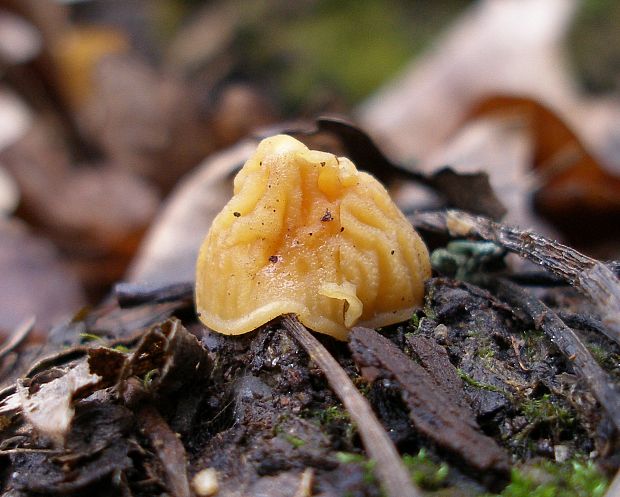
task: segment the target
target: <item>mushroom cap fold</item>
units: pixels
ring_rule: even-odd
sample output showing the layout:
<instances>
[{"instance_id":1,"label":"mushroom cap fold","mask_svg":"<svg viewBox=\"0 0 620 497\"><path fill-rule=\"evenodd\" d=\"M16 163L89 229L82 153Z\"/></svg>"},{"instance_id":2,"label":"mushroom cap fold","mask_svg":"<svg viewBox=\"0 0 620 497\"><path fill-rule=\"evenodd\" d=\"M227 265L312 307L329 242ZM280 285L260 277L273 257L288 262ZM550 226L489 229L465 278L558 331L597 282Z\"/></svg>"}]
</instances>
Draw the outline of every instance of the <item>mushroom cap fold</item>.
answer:
<instances>
[{"instance_id":1,"label":"mushroom cap fold","mask_svg":"<svg viewBox=\"0 0 620 497\"><path fill-rule=\"evenodd\" d=\"M309 150L304 144L286 135L278 135L261 141L253 157L249 159L234 180L234 195L214 220L200 251L197 264L196 304L200 319L209 328L224 334L242 334L253 330L282 314L293 313L310 329L345 340L351 326L381 327L406 320L422 302L425 282L431 273L428 251L419 236L390 198L386 190L373 176L359 171L349 159L322 152Z\"/></svg>"}]
</instances>

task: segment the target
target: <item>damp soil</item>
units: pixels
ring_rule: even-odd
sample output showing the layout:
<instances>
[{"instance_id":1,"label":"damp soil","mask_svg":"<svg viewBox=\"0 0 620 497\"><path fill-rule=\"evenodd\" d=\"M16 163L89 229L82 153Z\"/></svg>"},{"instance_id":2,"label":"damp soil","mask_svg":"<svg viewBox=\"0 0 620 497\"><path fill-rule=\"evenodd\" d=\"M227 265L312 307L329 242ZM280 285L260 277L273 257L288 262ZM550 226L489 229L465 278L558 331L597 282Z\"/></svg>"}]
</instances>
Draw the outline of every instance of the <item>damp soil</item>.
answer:
<instances>
[{"instance_id":1,"label":"damp soil","mask_svg":"<svg viewBox=\"0 0 620 497\"><path fill-rule=\"evenodd\" d=\"M5 409L0 420L1 495L14 497L44 495L117 495L122 496L193 495L191 480L207 467L217 470L218 496L321 496L374 497L382 494L353 422L330 388L322 372L277 320L251 333L234 337L211 333L195 320L190 299L173 293L161 302L155 294L121 309L115 301L77 316L72 322L53 330L47 344L25 346L3 358L1 376L3 404L12 396L26 395L33 402L49 402L40 392L83 360L102 378L87 387L53 395L66 395L74 409L67 431L58 439L33 424L30 415ZM323 336L317 336L368 399L411 472L413 480L427 495L468 496L502 492L517 470L541 463L561 464L567 461L593 462L602 479L613 474L620 460L614 423L565 356L530 319L483 288L445 277L427 281L425 304L408 322L378 330L354 329L348 344ZM535 290L551 310L573 316L573 327L611 379L615 390L620 379L618 346L578 316L596 316L591 306L569 288Z\"/></svg>"}]
</instances>

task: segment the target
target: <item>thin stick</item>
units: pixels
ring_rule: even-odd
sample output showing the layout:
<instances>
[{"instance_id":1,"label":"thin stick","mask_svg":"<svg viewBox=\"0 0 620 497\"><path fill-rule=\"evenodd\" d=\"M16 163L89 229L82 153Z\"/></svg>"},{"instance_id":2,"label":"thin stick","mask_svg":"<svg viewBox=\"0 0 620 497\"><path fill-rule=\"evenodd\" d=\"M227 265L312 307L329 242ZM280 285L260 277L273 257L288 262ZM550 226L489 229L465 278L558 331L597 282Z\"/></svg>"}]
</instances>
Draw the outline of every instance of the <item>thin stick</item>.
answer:
<instances>
[{"instance_id":1,"label":"thin stick","mask_svg":"<svg viewBox=\"0 0 620 497\"><path fill-rule=\"evenodd\" d=\"M155 408L149 404L136 411L136 418L141 431L150 441L156 454L163 466L165 477L170 493L176 497L190 497L192 494L190 490L187 473L187 458L184 446L182 442Z\"/></svg>"},{"instance_id":2,"label":"thin stick","mask_svg":"<svg viewBox=\"0 0 620 497\"><path fill-rule=\"evenodd\" d=\"M415 227L450 233L453 236L475 236L495 243L530 260L567 281L592 301L600 312L603 323L610 331L609 335L620 344L620 282L612 270L603 263L587 256L569 247L535 233L496 223L485 217L472 215L463 211L454 210L417 213L410 217Z\"/></svg>"},{"instance_id":3,"label":"thin stick","mask_svg":"<svg viewBox=\"0 0 620 497\"><path fill-rule=\"evenodd\" d=\"M605 494L604 493L604 497L616 497L620 496L620 471L618 471L613 479L610 484Z\"/></svg>"},{"instance_id":4,"label":"thin stick","mask_svg":"<svg viewBox=\"0 0 620 497\"><path fill-rule=\"evenodd\" d=\"M568 326L573 329L588 330L603 334L613 340L614 338L610 330L604 326L602 322L595 317L588 314L572 313L563 311L557 313L558 317Z\"/></svg>"},{"instance_id":5,"label":"thin stick","mask_svg":"<svg viewBox=\"0 0 620 497\"><path fill-rule=\"evenodd\" d=\"M380 423L368 402L358 391L346 373L320 342L292 315L285 315L282 320L283 325L304 348L313 361L317 363L325 375L330 386L339 398L347 410L351 418L356 425L367 453L376 464L375 468L378 479L382 482L385 490L390 497L421 497L420 491L415 488L407 471L393 443Z\"/></svg>"}]
</instances>

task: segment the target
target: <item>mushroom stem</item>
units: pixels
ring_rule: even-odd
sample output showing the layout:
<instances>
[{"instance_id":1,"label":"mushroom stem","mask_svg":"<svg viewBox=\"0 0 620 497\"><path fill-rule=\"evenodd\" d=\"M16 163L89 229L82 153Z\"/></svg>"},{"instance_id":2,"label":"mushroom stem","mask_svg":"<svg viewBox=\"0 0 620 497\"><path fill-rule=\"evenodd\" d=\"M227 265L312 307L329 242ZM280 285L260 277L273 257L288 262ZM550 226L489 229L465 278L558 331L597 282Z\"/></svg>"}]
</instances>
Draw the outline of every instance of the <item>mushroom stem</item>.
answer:
<instances>
[{"instance_id":1,"label":"mushroom stem","mask_svg":"<svg viewBox=\"0 0 620 497\"><path fill-rule=\"evenodd\" d=\"M361 439L368 454L376 464L375 469L376 475L382 484L389 497L421 497L421 492L415 488L407 471L393 443L375 415L367 400L360 394L347 374L325 348L293 314L283 315L282 324L305 349L313 361L317 363L324 373L330 386L346 408L352 420L357 426Z\"/></svg>"}]
</instances>

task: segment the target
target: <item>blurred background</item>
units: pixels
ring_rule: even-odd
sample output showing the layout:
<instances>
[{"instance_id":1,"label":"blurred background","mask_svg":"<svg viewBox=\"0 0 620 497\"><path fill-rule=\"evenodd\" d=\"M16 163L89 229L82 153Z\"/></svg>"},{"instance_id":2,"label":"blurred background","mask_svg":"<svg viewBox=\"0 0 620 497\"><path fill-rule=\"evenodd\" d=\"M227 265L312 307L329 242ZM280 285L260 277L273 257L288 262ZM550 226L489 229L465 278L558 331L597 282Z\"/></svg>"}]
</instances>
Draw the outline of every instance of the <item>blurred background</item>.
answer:
<instances>
[{"instance_id":1,"label":"blurred background","mask_svg":"<svg viewBox=\"0 0 620 497\"><path fill-rule=\"evenodd\" d=\"M487 173L495 194L505 208L504 220L563 240L603 260L620 258L620 3L613 0L300 0L294 3L281 0L0 0L0 333L7 335L24 319L35 314L40 334L82 307L96 304L121 280L166 282L191 278L196 250L213 217L229 196L230 180L251 149L254 136L295 128L311 129L317 115L339 115L369 135L389 158L403 168L428 175L448 165L460 174ZM451 202L426 186L388 182L403 209L438 208Z\"/></svg>"}]
</instances>

